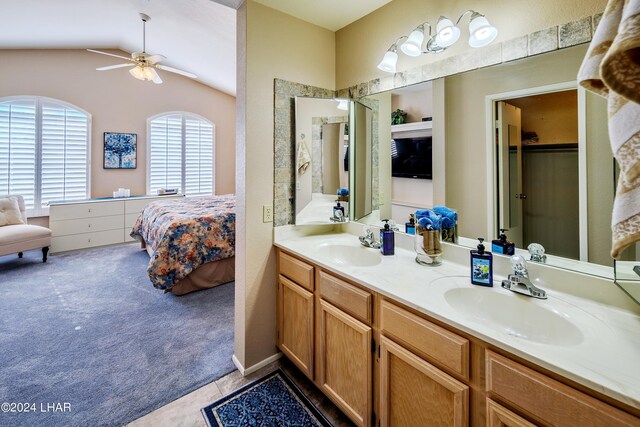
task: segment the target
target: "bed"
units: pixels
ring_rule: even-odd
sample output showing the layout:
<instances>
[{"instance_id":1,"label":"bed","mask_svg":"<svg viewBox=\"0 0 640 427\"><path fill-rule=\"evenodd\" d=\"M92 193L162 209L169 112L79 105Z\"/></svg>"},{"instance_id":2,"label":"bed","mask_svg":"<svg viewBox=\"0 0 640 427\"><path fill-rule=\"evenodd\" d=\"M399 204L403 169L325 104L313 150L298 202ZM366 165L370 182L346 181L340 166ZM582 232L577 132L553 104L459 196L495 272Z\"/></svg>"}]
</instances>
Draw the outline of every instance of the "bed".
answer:
<instances>
[{"instance_id":1,"label":"bed","mask_svg":"<svg viewBox=\"0 0 640 427\"><path fill-rule=\"evenodd\" d=\"M138 240L151 256L147 271L153 287L178 295L209 288L234 280L235 274L235 195L224 195L220 196L202 196L156 201L148 204L138 217L131 232L132 237Z\"/></svg>"}]
</instances>

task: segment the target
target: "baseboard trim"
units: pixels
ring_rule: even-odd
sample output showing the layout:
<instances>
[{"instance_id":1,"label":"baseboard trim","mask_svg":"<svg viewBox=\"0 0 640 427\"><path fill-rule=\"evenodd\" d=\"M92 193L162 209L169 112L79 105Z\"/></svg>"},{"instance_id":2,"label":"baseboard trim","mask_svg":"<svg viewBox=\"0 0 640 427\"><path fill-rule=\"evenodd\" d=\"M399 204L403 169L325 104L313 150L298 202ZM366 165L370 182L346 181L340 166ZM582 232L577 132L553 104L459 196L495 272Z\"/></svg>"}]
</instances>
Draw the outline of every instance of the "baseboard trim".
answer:
<instances>
[{"instance_id":1,"label":"baseboard trim","mask_svg":"<svg viewBox=\"0 0 640 427\"><path fill-rule=\"evenodd\" d=\"M282 357L282 353L279 352L263 360L262 361L247 368L244 367L237 358L235 354L233 354L232 359L233 362L236 367L243 376L246 376L277 360Z\"/></svg>"}]
</instances>

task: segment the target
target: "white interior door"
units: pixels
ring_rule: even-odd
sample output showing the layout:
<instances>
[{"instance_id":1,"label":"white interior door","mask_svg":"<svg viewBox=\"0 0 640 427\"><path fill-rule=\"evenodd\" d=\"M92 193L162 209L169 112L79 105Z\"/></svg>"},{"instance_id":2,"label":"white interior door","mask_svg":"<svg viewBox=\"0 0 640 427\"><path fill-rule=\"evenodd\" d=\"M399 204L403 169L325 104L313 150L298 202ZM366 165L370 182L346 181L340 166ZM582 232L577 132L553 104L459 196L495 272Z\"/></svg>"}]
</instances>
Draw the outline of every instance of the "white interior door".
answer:
<instances>
[{"instance_id":1,"label":"white interior door","mask_svg":"<svg viewBox=\"0 0 640 427\"><path fill-rule=\"evenodd\" d=\"M522 172L523 168L521 134L521 110L513 105L500 101L497 110L498 116L497 127L498 161L499 209L498 228L508 229L508 239L516 244L516 247L523 248L523 204L527 196L523 192ZM492 240L498 236L491 236Z\"/></svg>"}]
</instances>

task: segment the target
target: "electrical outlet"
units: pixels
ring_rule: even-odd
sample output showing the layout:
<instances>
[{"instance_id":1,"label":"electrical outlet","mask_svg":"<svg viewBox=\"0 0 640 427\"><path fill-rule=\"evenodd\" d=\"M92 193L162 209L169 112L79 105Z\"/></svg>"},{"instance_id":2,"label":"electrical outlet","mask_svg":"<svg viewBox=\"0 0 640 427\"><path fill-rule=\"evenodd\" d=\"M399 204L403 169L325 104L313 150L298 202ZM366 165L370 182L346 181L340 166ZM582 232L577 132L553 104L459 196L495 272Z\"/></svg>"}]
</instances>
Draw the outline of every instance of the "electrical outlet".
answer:
<instances>
[{"instance_id":1,"label":"electrical outlet","mask_svg":"<svg viewBox=\"0 0 640 427\"><path fill-rule=\"evenodd\" d=\"M266 223L273 222L273 206L271 205L263 205L263 223Z\"/></svg>"}]
</instances>

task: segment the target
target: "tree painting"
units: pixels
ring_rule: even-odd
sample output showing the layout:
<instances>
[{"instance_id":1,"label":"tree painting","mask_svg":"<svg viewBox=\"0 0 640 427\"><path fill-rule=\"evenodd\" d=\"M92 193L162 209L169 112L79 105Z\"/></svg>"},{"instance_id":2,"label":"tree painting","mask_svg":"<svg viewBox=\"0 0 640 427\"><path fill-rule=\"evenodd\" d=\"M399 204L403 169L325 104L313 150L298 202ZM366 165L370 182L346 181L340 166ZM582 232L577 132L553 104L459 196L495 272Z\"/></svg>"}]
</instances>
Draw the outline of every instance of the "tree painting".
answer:
<instances>
[{"instance_id":1,"label":"tree painting","mask_svg":"<svg viewBox=\"0 0 640 427\"><path fill-rule=\"evenodd\" d=\"M137 134L104 132L104 169L132 169L136 168L137 151Z\"/></svg>"}]
</instances>

